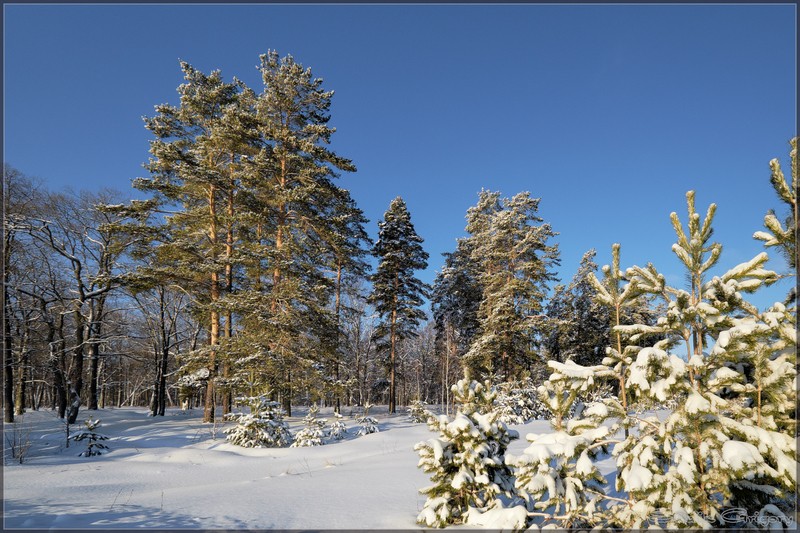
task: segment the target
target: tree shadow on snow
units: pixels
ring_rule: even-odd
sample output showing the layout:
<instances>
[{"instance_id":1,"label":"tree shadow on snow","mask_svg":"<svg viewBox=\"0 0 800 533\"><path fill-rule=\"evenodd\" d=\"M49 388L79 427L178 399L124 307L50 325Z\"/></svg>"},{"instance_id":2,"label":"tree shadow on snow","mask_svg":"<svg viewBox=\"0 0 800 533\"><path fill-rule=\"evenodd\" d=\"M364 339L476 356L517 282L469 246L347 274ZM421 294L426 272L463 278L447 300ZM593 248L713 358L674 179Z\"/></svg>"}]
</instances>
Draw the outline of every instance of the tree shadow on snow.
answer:
<instances>
[{"instance_id":1,"label":"tree shadow on snow","mask_svg":"<svg viewBox=\"0 0 800 533\"><path fill-rule=\"evenodd\" d=\"M95 529L102 530L135 528L178 529L203 529L222 517L234 531L247 528L248 524L230 517L203 516L178 513L137 505L114 502L109 508L86 504L37 504L15 501L5 501L3 529L24 528L29 531L34 530L71 529ZM222 533L224 530L215 529L216 532Z\"/></svg>"}]
</instances>

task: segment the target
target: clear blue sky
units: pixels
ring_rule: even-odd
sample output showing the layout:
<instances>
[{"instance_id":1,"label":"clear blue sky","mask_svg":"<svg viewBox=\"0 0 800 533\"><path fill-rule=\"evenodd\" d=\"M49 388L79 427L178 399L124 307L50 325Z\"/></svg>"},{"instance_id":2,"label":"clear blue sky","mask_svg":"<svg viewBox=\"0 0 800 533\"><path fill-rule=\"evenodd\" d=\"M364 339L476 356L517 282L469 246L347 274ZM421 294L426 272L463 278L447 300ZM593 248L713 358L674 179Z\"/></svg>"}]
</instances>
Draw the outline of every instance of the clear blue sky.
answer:
<instances>
[{"instance_id":1,"label":"clear blue sky","mask_svg":"<svg viewBox=\"0 0 800 533\"><path fill-rule=\"evenodd\" d=\"M331 124L337 128L333 148L356 163L359 171L341 179L369 218L371 235L392 198L402 195L431 257L431 266L421 277L429 283L464 229L464 215L483 187L509 196L526 189L541 200L541 214L558 232L562 256L561 279L568 283L586 249L597 248L599 265L610 261L610 244L621 242L623 266L653 262L676 284L682 283L679 266L669 249L675 238L667 215L676 210L685 222L685 191L695 188L700 209L717 202L716 237L725 247L721 263L727 267L749 259L763 248L751 238L769 208L780 207L768 182L770 158L779 157L788 171L788 140L797 133L796 35L797 17L795 5L4 5L4 160L53 188L114 188L132 196L130 180L143 174L150 137L141 120L157 103L177 101L176 88L182 82L179 58L204 71L220 69L227 80L237 76L258 90L257 57L268 49L292 55L335 91ZM786 284L758 304L780 298L788 288Z\"/></svg>"}]
</instances>

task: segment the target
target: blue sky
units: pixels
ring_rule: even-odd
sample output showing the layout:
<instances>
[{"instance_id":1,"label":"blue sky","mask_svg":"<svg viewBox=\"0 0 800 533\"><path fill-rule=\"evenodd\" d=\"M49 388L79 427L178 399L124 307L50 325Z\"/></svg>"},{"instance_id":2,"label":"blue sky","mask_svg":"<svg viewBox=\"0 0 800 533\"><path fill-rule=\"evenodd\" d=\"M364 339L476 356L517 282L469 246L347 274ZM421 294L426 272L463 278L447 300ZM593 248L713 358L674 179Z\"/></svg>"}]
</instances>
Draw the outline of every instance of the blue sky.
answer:
<instances>
[{"instance_id":1,"label":"blue sky","mask_svg":"<svg viewBox=\"0 0 800 533\"><path fill-rule=\"evenodd\" d=\"M181 82L179 58L204 71L220 69L227 80L236 76L258 90L257 57L268 49L292 55L336 92L333 102L334 150L354 161L359 171L341 179L371 221L368 229L372 236L392 197L403 196L431 257L430 268L420 276L429 283L442 264L440 253L453 250L456 238L464 234L465 214L483 187L509 196L525 189L541 199L540 214L557 232L562 255L561 279L568 283L586 249L597 248L599 265L610 261L610 244L621 242L623 266L653 262L675 284L683 283L678 261L669 250L675 239L668 216L674 210L686 221L684 192L696 189L699 210L717 202L716 239L726 247L720 264L727 267L749 259L763 248L751 238L769 208L781 208L769 184L769 160L777 156L788 170L788 139L797 134L796 5L760 5L4 5L4 160L25 173L39 177L50 188L96 189L107 186L133 198L130 180L143 174L150 136L140 119L161 102L177 102L176 88ZM783 296L787 283L756 300L761 306ZM783 260L775 260L772 268L784 269Z\"/></svg>"}]
</instances>

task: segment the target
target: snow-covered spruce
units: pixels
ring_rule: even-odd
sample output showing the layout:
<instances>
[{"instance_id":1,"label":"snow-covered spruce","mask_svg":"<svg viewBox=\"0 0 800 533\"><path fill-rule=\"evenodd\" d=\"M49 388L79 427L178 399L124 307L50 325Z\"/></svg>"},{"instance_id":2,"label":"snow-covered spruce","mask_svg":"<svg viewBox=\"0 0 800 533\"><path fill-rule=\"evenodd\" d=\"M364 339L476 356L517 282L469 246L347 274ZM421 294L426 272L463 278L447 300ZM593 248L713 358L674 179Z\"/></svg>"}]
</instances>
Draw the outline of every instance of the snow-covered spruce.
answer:
<instances>
[{"instance_id":1,"label":"snow-covered spruce","mask_svg":"<svg viewBox=\"0 0 800 533\"><path fill-rule=\"evenodd\" d=\"M343 417L340 413L334 411L334 420L329 426L328 431L328 435L331 440L340 440L346 437L347 433L347 428L344 422Z\"/></svg>"},{"instance_id":2,"label":"snow-covered spruce","mask_svg":"<svg viewBox=\"0 0 800 533\"><path fill-rule=\"evenodd\" d=\"M361 436L373 433L379 432L379 428L377 420L369 415L369 409L373 406L370 404L366 404L363 416L357 418L356 421L360 426L357 432L357 435Z\"/></svg>"},{"instance_id":3,"label":"snow-covered spruce","mask_svg":"<svg viewBox=\"0 0 800 533\"><path fill-rule=\"evenodd\" d=\"M294 435L294 441L290 447L298 447L319 446L324 444L325 432L324 428L327 421L326 419L317 419L317 415L320 410L316 404L310 406L308 414L304 418L305 427Z\"/></svg>"},{"instance_id":4,"label":"snow-covered spruce","mask_svg":"<svg viewBox=\"0 0 800 533\"><path fill-rule=\"evenodd\" d=\"M510 519L512 529L524 527L525 512L512 504L514 475L505 462L505 454L508 444L519 435L499 420L499 413L492 408L496 395L489 382L483 384L473 381L461 380L452 388L455 400L460 405L454 419L441 415L428 421L428 426L440 436L415 444L420 457L418 466L431 475L432 485L419 490L429 497L417 519L420 524L435 527L443 527L449 524L484 523L492 516L492 523L501 518Z\"/></svg>"},{"instance_id":5,"label":"snow-covered spruce","mask_svg":"<svg viewBox=\"0 0 800 533\"><path fill-rule=\"evenodd\" d=\"M230 443L244 447L256 448L271 447L282 447L289 446L293 440L288 424L283 419L283 412L278 402L271 401L265 394L260 396L236 398L237 403L249 405L249 413L241 412L228 414L227 419L237 422L235 426L223 429L227 439Z\"/></svg>"},{"instance_id":6,"label":"snow-covered spruce","mask_svg":"<svg viewBox=\"0 0 800 533\"><path fill-rule=\"evenodd\" d=\"M73 440L77 442L87 441L87 448L77 455L84 457L90 457L100 455L109 447L100 441L109 440L108 436L100 434L95 431L101 424L101 420L94 420L90 417L84 422L86 429L69 437Z\"/></svg>"},{"instance_id":7,"label":"snow-covered spruce","mask_svg":"<svg viewBox=\"0 0 800 533\"><path fill-rule=\"evenodd\" d=\"M551 423L553 431L542 435L528 434L525 438L531 443L521 456L507 456L507 463L516 467L515 488L526 504L528 516L535 525L563 528L586 527L594 525L594 512L606 482L593 462L599 452L607 452L609 427L596 423L595 416L606 412L602 403L596 402L578 410L578 417L570 421L579 393L586 394L598 376L603 375L603 366L583 367L569 361L562 363L551 361L547 364L553 371L549 379L539 389L539 396L552 414ZM590 418L581 418L585 413Z\"/></svg>"},{"instance_id":8,"label":"snow-covered spruce","mask_svg":"<svg viewBox=\"0 0 800 533\"><path fill-rule=\"evenodd\" d=\"M426 408L427 403L421 400L413 400L407 411L408 411L410 421L416 423L426 423L431 414Z\"/></svg>"}]
</instances>

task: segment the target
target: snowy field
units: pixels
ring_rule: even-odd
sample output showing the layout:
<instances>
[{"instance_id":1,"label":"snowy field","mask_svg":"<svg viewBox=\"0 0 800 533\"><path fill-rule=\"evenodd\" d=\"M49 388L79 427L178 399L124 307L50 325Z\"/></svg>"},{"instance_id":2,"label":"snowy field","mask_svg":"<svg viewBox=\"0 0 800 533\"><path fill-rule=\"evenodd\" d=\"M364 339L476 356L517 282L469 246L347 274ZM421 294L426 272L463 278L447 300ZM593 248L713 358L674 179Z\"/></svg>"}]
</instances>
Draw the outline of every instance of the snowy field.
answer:
<instances>
[{"instance_id":1,"label":"snowy field","mask_svg":"<svg viewBox=\"0 0 800 533\"><path fill-rule=\"evenodd\" d=\"M228 444L220 427L202 423L202 410L168 410L166 417L150 418L144 408L105 409L92 413L103 422L98 431L108 436L110 451L100 457L77 457L86 445L73 442L64 448L64 426L51 411L28 412L20 426L23 433L29 431L31 446L25 464L14 464L6 452L4 471L4 528L104 528L296 529L422 529L414 522L426 499L417 490L429 484L428 476L417 468L418 457L413 444L435 436L424 424L410 423L405 412L389 416L378 407L369 411L379 422L380 432L356 437L357 426L348 408L342 408L349 434L345 440L317 447L269 449L247 449ZM549 431L548 421L535 421L514 427L521 435L508 449L511 454L521 454L526 447L525 434ZM305 409L300 408L288 420L294 433L301 428ZM615 470L611 458L598 464L605 475ZM323 409L319 416L331 418L332 409ZM14 429L7 423L4 428L7 439ZM73 433L81 429L82 423L72 426ZM79 420L85 420L88 411L82 411Z\"/></svg>"}]
</instances>

